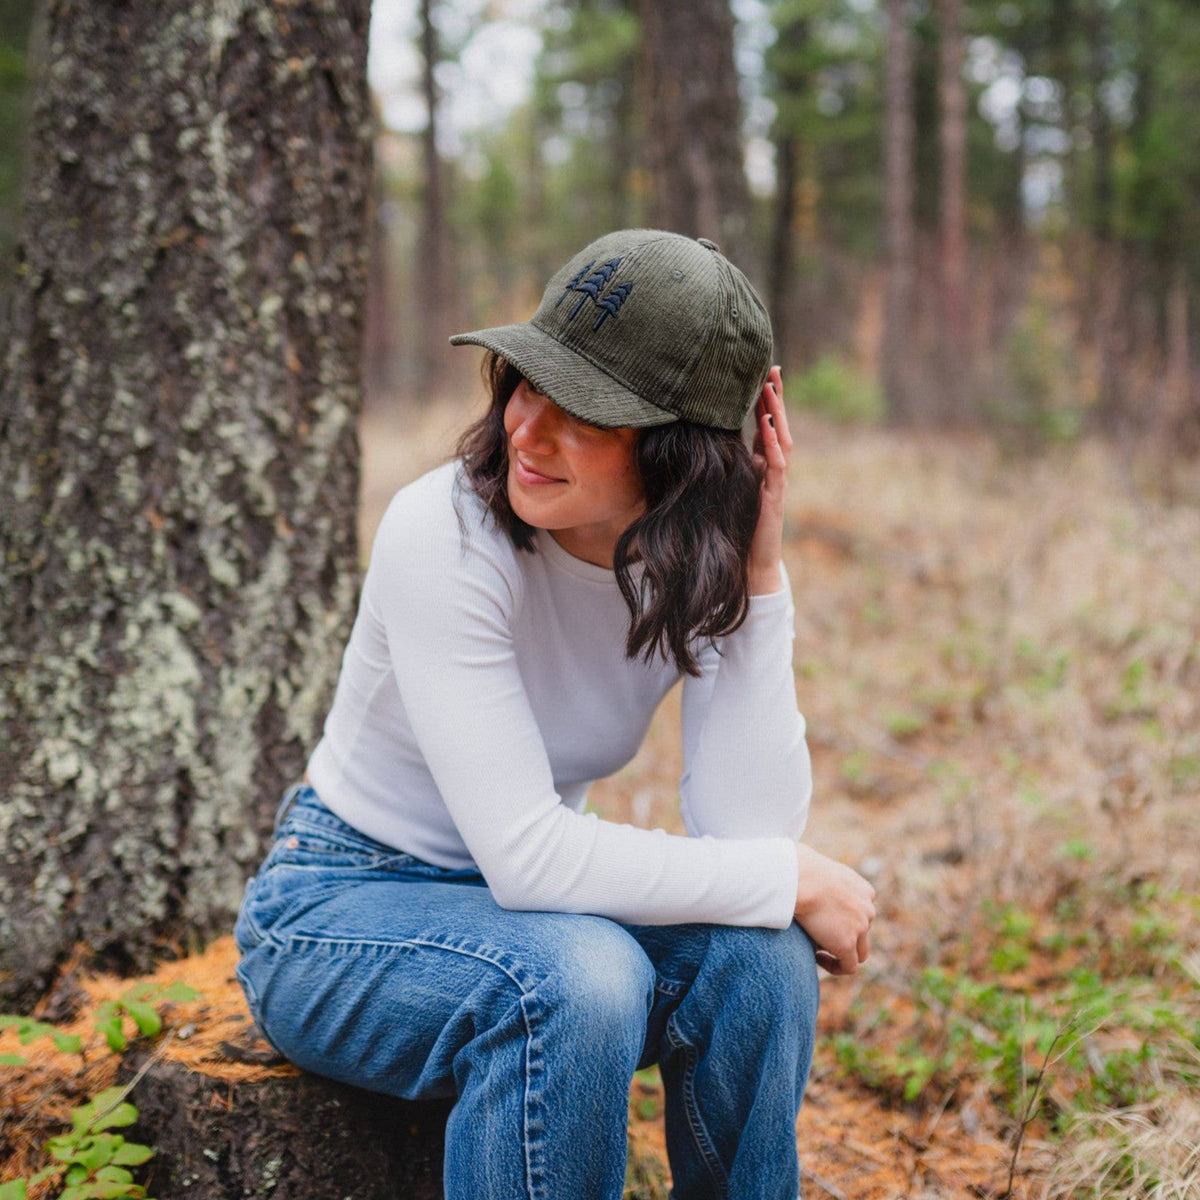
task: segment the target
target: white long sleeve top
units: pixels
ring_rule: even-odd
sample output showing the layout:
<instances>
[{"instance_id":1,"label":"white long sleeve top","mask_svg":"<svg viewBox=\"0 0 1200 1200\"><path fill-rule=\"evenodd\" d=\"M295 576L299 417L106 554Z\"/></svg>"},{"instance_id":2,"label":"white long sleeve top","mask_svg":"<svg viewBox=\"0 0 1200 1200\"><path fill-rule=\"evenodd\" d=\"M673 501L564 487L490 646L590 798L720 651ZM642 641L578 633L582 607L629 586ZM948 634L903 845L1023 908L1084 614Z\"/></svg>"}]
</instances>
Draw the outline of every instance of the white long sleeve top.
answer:
<instances>
[{"instance_id":1,"label":"white long sleeve top","mask_svg":"<svg viewBox=\"0 0 1200 1200\"><path fill-rule=\"evenodd\" d=\"M790 590L754 597L742 627L699 653L703 674L684 678L682 699L683 773L680 787L686 837L610 822L583 812L588 784L619 769L637 753L657 704L680 675L672 663L627 659L624 650L629 617L612 571L573 558L545 532L536 532L534 553L515 548L450 462L398 492L379 526L331 711L307 773L323 803L348 823L387 845L448 868L478 866L498 903L511 909L590 913L636 924L699 922L785 928L793 918L798 870L795 843L804 828L811 789L810 765L791 667L793 612Z\"/></svg>"}]
</instances>

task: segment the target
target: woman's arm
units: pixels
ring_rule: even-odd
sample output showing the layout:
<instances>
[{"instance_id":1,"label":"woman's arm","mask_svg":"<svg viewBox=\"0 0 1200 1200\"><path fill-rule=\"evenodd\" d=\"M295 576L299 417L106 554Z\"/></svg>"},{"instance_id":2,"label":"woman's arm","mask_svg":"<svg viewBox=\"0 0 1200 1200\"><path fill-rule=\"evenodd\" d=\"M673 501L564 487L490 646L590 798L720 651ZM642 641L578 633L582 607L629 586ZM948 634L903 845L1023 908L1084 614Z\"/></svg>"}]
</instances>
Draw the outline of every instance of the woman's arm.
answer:
<instances>
[{"instance_id":1,"label":"woman's arm","mask_svg":"<svg viewBox=\"0 0 1200 1200\"><path fill-rule=\"evenodd\" d=\"M805 722L797 707L792 662L793 610L785 579L784 590L751 600L751 611L744 625L701 656L703 675L684 680L682 702L684 773L681 782L682 814L691 834L730 837L776 835L798 840L805 826L812 789L811 765L805 738Z\"/></svg>"},{"instance_id":2,"label":"woman's arm","mask_svg":"<svg viewBox=\"0 0 1200 1200\"><path fill-rule=\"evenodd\" d=\"M685 679L683 694L684 775L681 784L684 819L690 832L725 837L777 835L799 838L806 822L812 783L804 720L797 708L792 663L794 615L790 590L781 565L784 504L792 439L788 430L778 367L771 369L756 409L758 428L752 449L763 478L759 518L749 556L750 612L744 624L702 655L702 676Z\"/></svg>"},{"instance_id":3,"label":"woman's arm","mask_svg":"<svg viewBox=\"0 0 1200 1200\"><path fill-rule=\"evenodd\" d=\"M513 565L516 552L485 528L471 527L465 549L455 520L420 520L420 515L390 509L377 539L363 600L385 627L388 657L414 737L449 815L500 904L510 908L591 913L639 923L704 922L785 927L793 917L798 869L794 844L785 837L721 839L679 837L607 822L563 806L523 683L511 631L521 583Z\"/></svg>"}]
</instances>

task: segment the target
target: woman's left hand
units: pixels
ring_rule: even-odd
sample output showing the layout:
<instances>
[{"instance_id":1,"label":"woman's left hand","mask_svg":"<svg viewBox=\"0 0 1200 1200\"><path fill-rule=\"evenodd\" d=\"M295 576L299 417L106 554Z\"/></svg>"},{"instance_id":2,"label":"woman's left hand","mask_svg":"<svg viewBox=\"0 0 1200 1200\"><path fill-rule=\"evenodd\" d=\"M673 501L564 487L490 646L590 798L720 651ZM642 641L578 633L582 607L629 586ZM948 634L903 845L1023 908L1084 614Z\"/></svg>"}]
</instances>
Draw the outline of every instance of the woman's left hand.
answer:
<instances>
[{"instance_id":1,"label":"woman's left hand","mask_svg":"<svg viewBox=\"0 0 1200 1200\"><path fill-rule=\"evenodd\" d=\"M762 478L759 518L752 541L748 561L749 590L752 596L778 591L783 587L780 569L787 476L793 442L789 431L782 392L781 369L772 366L755 407L757 429L752 446L752 453Z\"/></svg>"}]
</instances>

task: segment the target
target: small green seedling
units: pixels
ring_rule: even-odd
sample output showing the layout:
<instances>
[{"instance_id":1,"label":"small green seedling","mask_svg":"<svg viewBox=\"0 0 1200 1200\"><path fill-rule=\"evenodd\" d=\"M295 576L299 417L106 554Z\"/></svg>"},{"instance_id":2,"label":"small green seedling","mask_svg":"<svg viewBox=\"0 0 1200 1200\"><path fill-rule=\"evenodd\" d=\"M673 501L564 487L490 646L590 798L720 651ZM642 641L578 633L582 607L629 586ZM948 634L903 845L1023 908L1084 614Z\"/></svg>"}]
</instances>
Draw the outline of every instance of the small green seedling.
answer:
<instances>
[{"instance_id":1,"label":"small green seedling","mask_svg":"<svg viewBox=\"0 0 1200 1200\"><path fill-rule=\"evenodd\" d=\"M106 1088L89 1101L71 1110L71 1130L46 1140L44 1150L51 1162L30 1176L0 1183L0 1200L26 1200L29 1190L52 1182L56 1200L147 1200L145 1188L136 1182L130 1168L144 1164L155 1155L154 1148L129 1141L114 1130L134 1125L138 1116L136 1107L126 1099L131 1085ZM129 1044L125 1029L126 1017L133 1022L139 1036L153 1037L163 1029L159 1005L165 1002L195 1000L199 993L181 982L167 986L144 982L132 987L116 999L100 1002L94 1015L94 1026L112 1052L119 1053ZM42 1037L50 1037L60 1051L84 1055L82 1039L33 1018L0 1014L0 1029L14 1028L22 1046ZM20 1055L0 1055L0 1065L19 1066L25 1061Z\"/></svg>"}]
</instances>

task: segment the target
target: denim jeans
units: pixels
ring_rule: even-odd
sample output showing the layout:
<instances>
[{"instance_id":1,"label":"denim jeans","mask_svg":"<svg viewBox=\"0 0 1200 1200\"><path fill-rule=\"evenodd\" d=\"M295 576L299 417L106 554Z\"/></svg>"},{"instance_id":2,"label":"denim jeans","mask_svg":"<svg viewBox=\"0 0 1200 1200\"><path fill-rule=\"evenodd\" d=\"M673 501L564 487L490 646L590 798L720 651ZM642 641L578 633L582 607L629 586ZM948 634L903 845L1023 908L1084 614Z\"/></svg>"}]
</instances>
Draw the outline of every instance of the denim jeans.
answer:
<instances>
[{"instance_id":1,"label":"denim jeans","mask_svg":"<svg viewBox=\"0 0 1200 1200\"><path fill-rule=\"evenodd\" d=\"M625 1165L629 1086L635 1069L658 1062L664 1083L666 1135L676 1199L791 1200L800 1193L795 1124L811 1059L818 995L813 947L798 925L779 931L707 925L625 926L595 916L508 911L496 905L478 872L441 869L371 840L325 809L312 789L302 784L286 796L273 848L247 891L237 923L238 975L255 1019L278 1050L302 1069L407 1099L458 1096L447 1127L444 1187L449 1200L621 1200Z\"/></svg>"}]
</instances>

